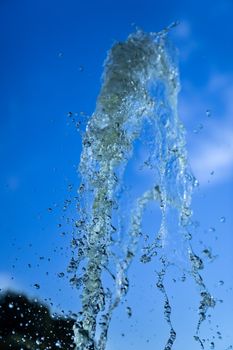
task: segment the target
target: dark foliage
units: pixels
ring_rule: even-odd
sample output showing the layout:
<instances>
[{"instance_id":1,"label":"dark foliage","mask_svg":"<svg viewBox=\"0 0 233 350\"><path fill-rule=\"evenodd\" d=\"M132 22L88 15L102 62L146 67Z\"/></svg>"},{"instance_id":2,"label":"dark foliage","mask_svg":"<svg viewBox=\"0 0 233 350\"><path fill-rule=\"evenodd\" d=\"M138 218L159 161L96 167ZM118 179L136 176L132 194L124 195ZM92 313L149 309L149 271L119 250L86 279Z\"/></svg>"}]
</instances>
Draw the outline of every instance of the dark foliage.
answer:
<instances>
[{"instance_id":1,"label":"dark foliage","mask_svg":"<svg viewBox=\"0 0 233 350\"><path fill-rule=\"evenodd\" d=\"M0 350L28 350L56 350L61 349L63 350L74 349L73 336L73 329L74 320L69 318L53 317L46 305L36 300L29 300L25 295L6 292L0 299Z\"/></svg>"}]
</instances>

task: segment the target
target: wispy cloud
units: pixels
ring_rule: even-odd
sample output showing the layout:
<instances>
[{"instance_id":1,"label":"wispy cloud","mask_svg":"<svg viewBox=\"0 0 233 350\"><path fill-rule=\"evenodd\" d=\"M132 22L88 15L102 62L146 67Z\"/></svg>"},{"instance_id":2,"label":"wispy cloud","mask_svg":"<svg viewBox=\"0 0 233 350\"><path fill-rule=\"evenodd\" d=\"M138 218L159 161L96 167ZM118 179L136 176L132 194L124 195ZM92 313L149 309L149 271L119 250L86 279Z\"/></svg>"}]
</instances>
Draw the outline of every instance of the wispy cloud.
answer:
<instances>
[{"instance_id":1,"label":"wispy cloud","mask_svg":"<svg viewBox=\"0 0 233 350\"><path fill-rule=\"evenodd\" d=\"M180 112L189 128L189 138L192 140L189 142L190 154L190 162L194 173L202 185L209 183L213 185L226 180L232 176L233 172L233 105L232 101L233 97L233 76L215 73L210 76L210 78L206 85L201 89L196 89L187 82L184 86L184 92L180 108ZM204 128L198 135L193 133L194 128L201 124ZM212 109L210 119L205 113L208 108Z\"/></svg>"},{"instance_id":2,"label":"wispy cloud","mask_svg":"<svg viewBox=\"0 0 233 350\"><path fill-rule=\"evenodd\" d=\"M192 53L197 47L197 42L193 37L193 35L190 21L186 20L182 20L173 32L173 35L175 39L175 43L176 42L180 43L178 45L180 49L179 56L181 60L181 61L185 61L190 57Z\"/></svg>"},{"instance_id":3,"label":"wispy cloud","mask_svg":"<svg viewBox=\"0 0 233 350\"><path fill-rule=\"evenodd\" d=\"M216 130L214 135L212 135L212 139L207 139L206 141L202 141L195 150L194 149L190 160L193 171L195 175L198 179L202 185L209 183L215 184L227 180L233 173L233 131L229 131L226 127L225 129Z\"/></svg>"},{"instance_id":4,"label":"wispy cloud","mask_svg":"<svg viewBox=\"0 0 233 350\"><path fill-rule=\"evenodd\" d=\"M180 39L189 39L191 34L191 26L189 21L185 20L182 20L178 25L175 30L175 36Z\"/></svg>"},{"instance_id":5,"label":"wispy cloud","mask_svg":"<svg viewBox=\"0 0 233 350\"><path fill-rule=\"evenodd\" d=\"M20 286L13 280L12 279L7 273L1 273L0 271L0 290L3 291L10 289L13 290L19 290L20 288Z\"/></svg>"}]
</instances>

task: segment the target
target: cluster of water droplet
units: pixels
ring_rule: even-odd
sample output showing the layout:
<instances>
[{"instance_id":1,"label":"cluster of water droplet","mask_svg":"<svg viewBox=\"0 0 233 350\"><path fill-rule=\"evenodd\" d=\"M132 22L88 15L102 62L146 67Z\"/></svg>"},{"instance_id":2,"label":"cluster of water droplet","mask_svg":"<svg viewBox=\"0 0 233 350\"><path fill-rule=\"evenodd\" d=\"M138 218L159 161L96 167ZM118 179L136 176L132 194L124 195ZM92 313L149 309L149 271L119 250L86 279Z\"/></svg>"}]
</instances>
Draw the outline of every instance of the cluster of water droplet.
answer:
<instances>
[{"instance_id":1,"label":"cluster of water droplet","mask_svg":"<svg viewBox=\"0 0 233 350\"><path fill-rule=\"evenodd\" d=\"M45 305L36 299L30 300L24 295L8 292L2 296L0 302L0 345L1 349L29 349L42 350L65 349L69 348L74 350L73 334L72 327L74 323L74 319L67 317L63 318L55 314L51 315L49 310Z\"/></svg>"},{"instance_id":2,"label":"cluster of water droplet","mask_svg":"<svg viewBox=\"0 0 233 350\"><path fill-rule=\"evenodd\" d=\"M80 350L94 349L105 350L108 329L113 311L127 292L129 285L127 270L135 254L140 237L143 214L148 204L154 201L159 203L161 212L161 225L151 244L146 247L141 258L142 263L150 262L155 255L161 262L161 269L158 275L157 287L164 295L164 315L170 327L170 336L164 349L171 350L176 337L171 321L171 309L163 280L169 260L165 247L169 228L169 216L173 213L177 228L187 247L192 273L201 291L200 318L196 336L199 341L198 333L200 324L204 320L207 309L214 306L214 300L207 291L199 272L204 267L201 259L193 253L191 246L191 235L188 231L192 214L190 207L192 190L197 183L188 167L183 126L178 117L177 110L177 97L179 90L179 76L176 61L176 52L167 39L167 29L157 34L139 31L129 36L125 42L115 44L108 54L105 64L102 88L97 101L96 110L89 120L83 138L83 147L79 169L81 176L81 184L79 190L79 218L76 223L76 232L72 244L75 254L71 261L68 270L73 273L72 284L81 289L82 308L74 328L76 347ZM144 136L143 142L148 145L149 153L148 163L153 172L153 184L135 200L128 215L128 224L126 246L121 240L121 236L116 234L120 229L119 220L114 220L122 214L119 208L119 194L123 189L123 177L126 166L133 154L135 141L140 138L146 124L148 131L148 139Z\"/></svg>"}]
</instances>

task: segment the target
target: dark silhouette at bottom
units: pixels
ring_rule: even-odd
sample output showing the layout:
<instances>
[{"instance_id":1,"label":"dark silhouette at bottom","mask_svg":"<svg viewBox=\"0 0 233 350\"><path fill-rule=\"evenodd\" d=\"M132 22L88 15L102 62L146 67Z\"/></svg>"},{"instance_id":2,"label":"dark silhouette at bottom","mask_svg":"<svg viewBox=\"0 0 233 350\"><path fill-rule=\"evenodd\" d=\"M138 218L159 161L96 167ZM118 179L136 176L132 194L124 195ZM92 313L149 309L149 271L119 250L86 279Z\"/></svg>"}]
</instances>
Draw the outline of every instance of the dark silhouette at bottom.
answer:
<instances>
[{"instance_id":1,"label":"dark silhouette at bottom","mask_svg":"<svg viewBox=\"0 0 233 350\"><path fill-rule=\"evenodd\" d=\"M0 350L28 350L56 350L61 349L63 350L74 349L75 347L73 340L73 325L75 321L70 318L52 317L49 309L45 304L35 300L31 300L26 296L22 294L17 294L9 291L0 296Z\"/></svg>"}]
</instances>

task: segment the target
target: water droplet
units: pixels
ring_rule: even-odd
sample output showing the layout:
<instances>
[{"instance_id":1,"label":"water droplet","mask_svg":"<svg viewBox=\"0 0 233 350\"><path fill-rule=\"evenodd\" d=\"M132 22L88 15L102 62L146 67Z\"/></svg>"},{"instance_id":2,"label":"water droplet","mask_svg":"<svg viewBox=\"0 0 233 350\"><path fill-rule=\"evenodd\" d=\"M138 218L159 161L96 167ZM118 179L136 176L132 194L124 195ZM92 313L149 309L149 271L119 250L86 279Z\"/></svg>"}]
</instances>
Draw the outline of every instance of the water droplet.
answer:
<instances>
[{"instance_id":1,"label":"water droplet","mask_svg":"<svg viewBox=\"0 0 233 350\"><path fill-rule=\"evenodd\" d=\"M143 263L147 263L151 261L151 257L146 255L147 254L145 254L141 256L140 261Z\"/></svg>"},{"instance_id":2,"label":"water droplet","mask_svg":"<svg viewBox=\"0 0 233 350\"><path fill-rule=\"evenodd\" d=\"M192 240L192 234L188 232L186 233L185 234L185 239L190 240Z\"/></svg>"},{"instance_id":3,"label":"water droplet","mask_svg":"<svg viewBox=\"0 0 233 350\"><path fill-rule=\"evenodd\" d=\"M8 304L8 306L11 310L14 306L14 305L12 302Z\"/></svg>"},{"instance_id":4,"label":"water droplet","mask_svg":"<svg viewBox=\"0 0 233 350\"><path fill-rule=\"evenodd\" d=\"M36 283L35 282L34 286L36 289L40 289L40 285Z\"/></svg>"},{"instance_id":5,"label":"water droplet","mask_svg":"<svg viewBox=\"0 0 233 350\"><path fill-rule=\"evenodd\" d=\"M191 252L190 253L190 259L194 268L200 270L198 269L203 269L204 267L203 260L202 262L201 258Z\"/></svg>"},{"instance_id":6,"label":"water droplet","mask_svg":"<svg viewBox=\"0 0 233 350\"><path fill-rule=\"evenodd\" d=\"M226 219L223 215L220 219L221 224L222 223L225 223L226 221Z\"/></svg>"},{"instance_id":7,"label":"water droplet","mask_svg":"<svg viewBox=\"0 0 233 350\"><path fill-rule=\"evenodd\" d=\"M186 275L184 273L181 278L181 281L184 282L186 281Z\"/></svg>"},{"instance_id":8,"label":"water droplet","mask_svg":"<svg viewBox=\"0 0 233 350\"><path fill-rule=\"evenodd\" d=\"M61 343L58 339L55 344L55 346L61 348L62 346L61 347Z\"/></svg>"},{"instance_id":9,"label":"water droplet","mask_svg":"<svg viewBox=\"0 0 233 350\"><path fill-rule=\"evenodd\" d=\"M61 278L65 276L64 272L61 272L57 274L59 278Z\"/></svg>"},{"instance_id":10,"label":"water droplet","mask_svg":"<svg viewBox=\"0 0 233 350\"><path fill-rule=\"evenodd\" d=\"M197 134L204 128L203 124L200 124L196 127L198 128L196 128L192 131L196 134Z\"/></svg>"},{"instance_id":11,"label":"water droplet","mask_svg":"<svg viewBox=\"0 0 233 350\"><path fill-rule=\"evenodd\" d=\"M209 109L206 110L206 115L207 117L211 117L212 115L211 110Z\"/></svg>"},{"instance_id":12,"label":"water droplet","mask_svg":"<svg viewBox=\"0 0 233 350\"><path fill-rule=\"evenodd\" d=\"M212 259L212 254L210 249L205 248L202 252L204 253L202 254L204 254L210 259Z\"/></svg>"},{"instance_id":13,"label":"water droplet","mask_svg":"<svg viewBox=\"0 0 233 350\"><path fill-rule=\"evenodd\" d=\"M75 276L70 279L70 284L75 287L79 288L80 287L82 283L82 279L80 278L78 278Z\"/></svg>"},{"instance_id":14,"label":"water droplet","mask_svg":"<svg viewBox=\"0 0 233 350\"><path fill-rule=\"evenodd\" d=\"M132 311L131 307L127 307L126 310L129 318L130 317L132 316Z\"/></svg>"},{"instance_id":15,"label":"water droplet","mask_svg":"<svg viewBox=\"0 0 233 350\"><path fill-rule=\"evenodd\" d=\"M210 344L210 349L214 349L215 348L215 344L216 343L212 342Z\"/></svg>"}]
</instances>

